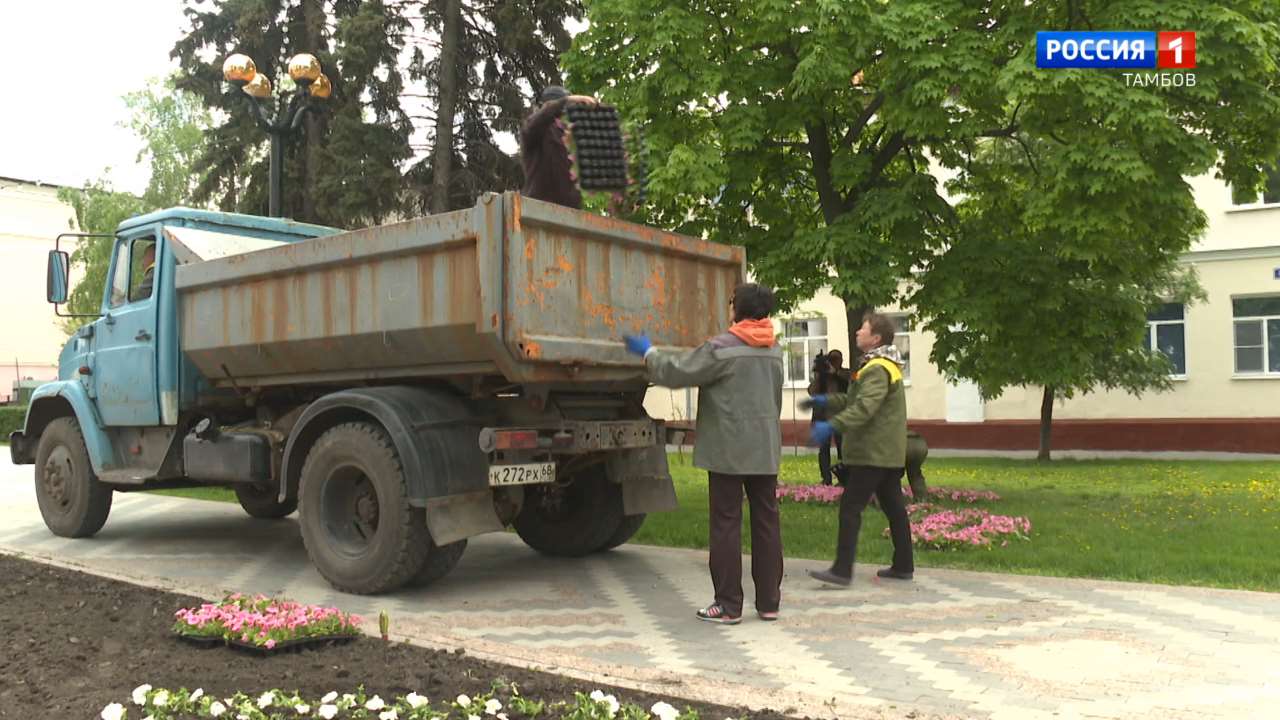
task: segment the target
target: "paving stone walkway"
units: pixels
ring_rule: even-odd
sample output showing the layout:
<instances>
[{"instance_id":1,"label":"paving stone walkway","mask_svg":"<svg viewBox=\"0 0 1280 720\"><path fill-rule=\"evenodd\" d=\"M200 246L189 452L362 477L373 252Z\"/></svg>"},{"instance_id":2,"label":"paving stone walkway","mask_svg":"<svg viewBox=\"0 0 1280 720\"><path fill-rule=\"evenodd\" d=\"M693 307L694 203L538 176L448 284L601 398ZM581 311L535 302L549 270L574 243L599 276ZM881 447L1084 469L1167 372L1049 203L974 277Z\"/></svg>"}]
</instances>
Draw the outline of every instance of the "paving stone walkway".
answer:
<instances>
[{"instance_id":1,"label":"paving stone walkway","mask_svg":"<svg viewBox=\"0 0 1280 720\"><path fill-rule=\"evenodd\" d=\"M913 583L875 581L864 571L849 590L827 589L804 576L816 561L788 560L781 621L766 624L749 610L743 624L727 628L695 621L693 611L711 597L705 553L631 545L580 561L545 558L528 549L511 533L474 538L456 571L436 586L372 598L337 594L322 580L308 562L294 519L263 521L248 518L234 505L139 494L118 494L107 526L94 538L73 541L54 537L44 527L35 503L30 468L0 463L0 551L214 599L227 591L282 593L305 602L332 604L373 618L385 608L392 616L392 634L408 641L551 670L593 681L706 700L782 710L814 717L835 718L1280 718L1280 594L1256 593L922 569Z\"/></svg>"}]
</instances>

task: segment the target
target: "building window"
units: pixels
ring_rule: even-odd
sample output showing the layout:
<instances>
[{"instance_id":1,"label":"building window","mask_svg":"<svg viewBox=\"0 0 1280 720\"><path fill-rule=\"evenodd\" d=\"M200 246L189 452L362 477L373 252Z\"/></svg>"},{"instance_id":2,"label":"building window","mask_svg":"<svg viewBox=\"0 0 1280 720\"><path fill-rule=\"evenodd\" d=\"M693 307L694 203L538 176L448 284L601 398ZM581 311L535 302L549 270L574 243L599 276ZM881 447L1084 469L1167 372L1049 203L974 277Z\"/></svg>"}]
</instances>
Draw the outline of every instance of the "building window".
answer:
<instances>
[{"instance_id":1,"label":"building window","mask_svg":"<svg viewBox=\"0 0 1280 720\"><path fill-rule=\"evenodd\" d=\"M1280 375L1280 296L1247 298L1233 298L1235 373L1242 375Z\"/></svg>"},{"instance_id":2,"label":"building window","mask_svg":"<svg viewBox=\"0 0 1280 720\"><path fill-rule=\"evenodd\" d=\"M1151 350L1160 352L1168 358L1173 367L1172 377L1186 377L1185 328L1185 312L1184 305L1180 303L1166 303L1148 315L1148 345Z\"/></svg>"},{"instance_id":3,"label":"building window","mask_svg":"<svg viewBox=\"0 0 1280 720\"><path fill-rule=\"evenodd\" d=\"M787 359L785 366L787 384L794 387L807 386L811 379L811 368L816 355L827 351L827 321L824 317L810 319L795 319L785 320L783 331Z\"/></svg>"},{"instance_id":4,"label":"building window","mask_svg":"<svg viewBox=\"0 0 1280 720\"><path fill-rule=\"evenodd\" d=\"M902 370L905 381L910 381L911 377L910 349L911 345L911 333L912 327L910 316L905 314L890 314L886 316L893 322L895 335L894 344L900 352L904 365Z\"/></svg>"},{"instance_id":5,"label":"building window","mask_svg":"<svg viewBox=\"0 0 1280 720\"><path fill-rule=\"evenodd\" d=\"M1256 194L1251 191L1238 191L1232 190L1232 204L1238 206L1251 206L1280 204L1280 166L1268 170L1265 183L1261 194Z\"/></svg>"}]
</instances>

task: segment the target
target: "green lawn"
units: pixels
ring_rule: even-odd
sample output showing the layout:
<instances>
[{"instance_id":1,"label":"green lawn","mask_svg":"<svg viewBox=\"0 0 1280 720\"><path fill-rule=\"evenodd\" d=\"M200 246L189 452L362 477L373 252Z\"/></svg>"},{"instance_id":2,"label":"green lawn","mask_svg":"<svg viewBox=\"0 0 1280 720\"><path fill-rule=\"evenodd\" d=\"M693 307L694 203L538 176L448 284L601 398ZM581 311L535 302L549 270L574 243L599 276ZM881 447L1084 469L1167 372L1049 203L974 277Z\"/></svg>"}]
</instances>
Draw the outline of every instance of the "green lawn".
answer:
<instances>
[{"instance_id":1,"label":"green lawn","mask_svg":"<svg viewBox=\"0 0 1280 720\"><path fill-rule=\"evenodd\" d=\"M1188 461L1056 461L1046 466L1033 461L990 459L929 459L924 468L931 486L993 490L1003 497L1000 501L979 505L999 514L1027 516L1032 524L1031 540L989 549L917 550L916 561L919 566L1280 591L1280 463ZM708 532L706 474L692 467L688 453L669 457L681 505L677 512L652 514L632 542L675 547L706 548ZM789 558L831 559L836 525L836 505L782 503L784 545ZM887 524L874 507L866 512L858 560L873 567L888 563L891 545L881 534ZM813 483L818 477L815 455L784 458L781 481L791 484ZM221 489L172 491L168 494L234 501L232 492Z\"/></svg>"},{"instance_id":2,"label":"green lawn","mask_svg":"<svg viewBox=\"0 0 1280 720\"><path fill-rule=\"evenodd\" d=\"M1032 461L992 459L929 459L924 468L931 486L993 490L1003 497L1000 501L979 505L999 514L1027 516L1032 524L1031 540L989 549L917 550L916 563L922 566L1280 591L1280 462L1056 461L1046 466ZM680 511L651 515L633 541L666 546L706 548L708 523L705 473L691 467L688 457L670 456L681 504ZM833 555L837 506L784 502L781 509L786 557L829 560ZM873 566L887 564L892 553L883 515L872 507L864 516L858 560ZM819 478L815 456L785 457L781 481L791 484L813 483Z\"/></svg>"}]
</instances>

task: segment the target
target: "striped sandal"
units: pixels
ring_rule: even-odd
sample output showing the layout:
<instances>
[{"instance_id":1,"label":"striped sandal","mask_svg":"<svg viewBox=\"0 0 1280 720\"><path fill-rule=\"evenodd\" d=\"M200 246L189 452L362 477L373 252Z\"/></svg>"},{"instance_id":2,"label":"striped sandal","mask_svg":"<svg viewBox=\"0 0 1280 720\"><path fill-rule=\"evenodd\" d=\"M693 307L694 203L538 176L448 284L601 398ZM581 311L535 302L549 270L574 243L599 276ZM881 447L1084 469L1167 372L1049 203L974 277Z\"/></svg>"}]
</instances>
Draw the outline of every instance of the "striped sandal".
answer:
<instances>
[{"instance_id":1,"label":"striped sandal","mask_svg":"<svg viewBox=\"0 0 1280 720\"><path fill-rule=\"evenodd\" d=\"M758 617L764 621L777 621L779 618L779 613L776 611L758 611Z\"/></svg>"},{"instance_id":2,"label":"striped sandal","mask_svg":"<svg viewBox=\"0 0 1280 720\"><path fill-rule=\"evenodd\" d=\"M741 623L741 617L728 615L722 606L717 603L713 603L705 608L699 609L696 614L698 619L709 622L727 625L735 625Z\"/></svg>"}]
</instances>

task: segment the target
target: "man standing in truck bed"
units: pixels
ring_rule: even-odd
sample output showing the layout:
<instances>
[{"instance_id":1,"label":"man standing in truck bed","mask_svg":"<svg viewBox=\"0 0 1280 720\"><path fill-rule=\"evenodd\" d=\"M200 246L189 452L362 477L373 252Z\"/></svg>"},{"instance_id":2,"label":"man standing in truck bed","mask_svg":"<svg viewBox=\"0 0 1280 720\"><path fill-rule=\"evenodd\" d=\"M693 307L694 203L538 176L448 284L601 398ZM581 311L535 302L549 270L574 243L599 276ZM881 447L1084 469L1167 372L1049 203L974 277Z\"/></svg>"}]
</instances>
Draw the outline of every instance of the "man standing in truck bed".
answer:
<instances>
[{"instance_id":1,"label":"man standing in truck bed","mask_svg":"<svg viewBox=\"0 0 1280 720\"><path fill-rule=\"evenodd\" d=\"M777 620L783 571L783 552L776 490L781 451L780 417L784 362L769 317L776 304L772 290L751 282L735 288L731 303L734 322L727 331L684 354L657 351L645 335L624 337L629 351L644 357L647 374L652 383L670 388L699 387L694 465L709 472L709 563L714 589L714 602L695 613L700 620L722 624L739 624L743 608L741 528L744 489L750 506L751 548L751 572L755 587L755 607L761 620Z\"/></svg>"},{"instance_id":2,"label":"man standing in truck bed","mask_svg":"<svg viewBox=\"0 0 1280 720\"><path fill-rule=\"evenodd\" d=\"M568 103L598 104L591 96L571 95L562 86L548 86L541 94L541 107L527 118L521 130L521 157L525 179L522 196L554 203L581 210L582 196L570 169L572 165L565 140L566 130L560 117Z\"/></svg>"}]
</instances>

